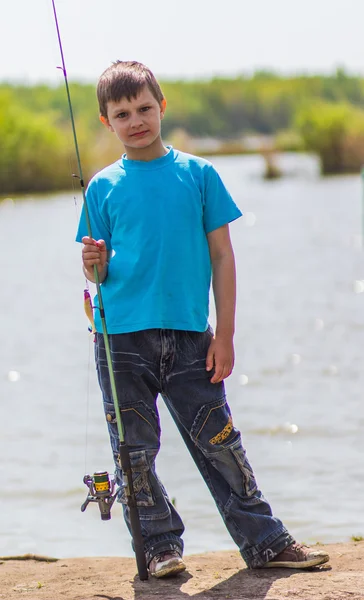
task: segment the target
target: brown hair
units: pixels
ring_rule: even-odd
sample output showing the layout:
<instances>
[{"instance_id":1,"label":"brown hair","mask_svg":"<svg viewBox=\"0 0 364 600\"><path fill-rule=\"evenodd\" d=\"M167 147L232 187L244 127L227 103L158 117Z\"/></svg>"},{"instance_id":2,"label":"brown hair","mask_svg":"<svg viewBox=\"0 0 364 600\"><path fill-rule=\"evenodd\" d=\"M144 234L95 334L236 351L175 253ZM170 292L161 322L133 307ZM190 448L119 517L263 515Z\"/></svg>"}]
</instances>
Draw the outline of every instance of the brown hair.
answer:
<instances>
[{"instance_id":1,"label":"brown hair","mask_svg":"<svg viewBox=\"0 0 364 600\"><path fill-rule=\"evenodd\" d=\"M136 98L146 84L156 100L160 104L164 98L162 91L156 79L151 70L141 63L134 61L120 61L118 60L105 70L100 77L97 86L97 95L100 113L103 117L107 117L107 104L109 101L118 102L121 98L125 97L129 102L131 98Z\"/></svg>"}]
</instances>

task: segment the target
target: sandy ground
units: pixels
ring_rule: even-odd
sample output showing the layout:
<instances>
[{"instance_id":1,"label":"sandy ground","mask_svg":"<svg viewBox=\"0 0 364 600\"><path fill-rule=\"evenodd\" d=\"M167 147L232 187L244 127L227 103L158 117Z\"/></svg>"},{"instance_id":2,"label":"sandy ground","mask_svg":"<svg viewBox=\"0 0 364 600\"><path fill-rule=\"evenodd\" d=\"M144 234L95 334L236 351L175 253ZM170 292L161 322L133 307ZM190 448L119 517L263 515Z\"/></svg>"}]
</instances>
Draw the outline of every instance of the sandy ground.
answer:
<instances>
[{"instance_id":1,"label":"sandy ground","mask_svg":"<svg viewBox=\"0 0 364 600\"><path fill-rule=\"evenodd\" d=\"M92 558L60 559L55 562L32 560L9 560L5 557L0 558L0 598L8 600L23 598L45 600L156 600L183 600L189 598L200 600L281 600L285 599L300 600L355 600L364 599L364 541L323 546L331 555L330 563L310 571L279 569L247 570L237 551L226 551L185 557L188 571L172 579L158 580L150 578L146 583L138 580L134 559L127 558Z\"/></svg>"}]
</instances>

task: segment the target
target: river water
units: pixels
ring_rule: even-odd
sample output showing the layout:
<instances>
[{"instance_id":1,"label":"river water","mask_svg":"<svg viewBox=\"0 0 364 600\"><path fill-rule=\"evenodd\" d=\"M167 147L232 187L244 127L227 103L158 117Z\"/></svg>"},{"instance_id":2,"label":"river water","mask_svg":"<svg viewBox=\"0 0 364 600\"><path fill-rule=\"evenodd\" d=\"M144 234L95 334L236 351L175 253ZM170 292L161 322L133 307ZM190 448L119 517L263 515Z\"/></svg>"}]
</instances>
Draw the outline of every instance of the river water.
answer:
<instances>
[{"instance_id":1,"label":"river water","mask_svg":"<svg viewBox=\"0 0 364 600\"><path fill-rule=\"evenodd\" d=\"M354 535L364 535L364 250L361 246L361 184L359 176L320 178L316 161L309 156L281 156L284 178L269 182L262 180L263 165L260 157L221 157L212 159L245 215L231 226L237 263L238 293L235 371L226 383L236 427L240 427L259 485L275 511L298 540L311 543L345 541ZM46 196L5 199L0 204L1 267L0 424L0 500L0 554L40 553L60 557L116 555L131 556L130 540L122 519L120 505L114 505L112 521L102 522L94 504L83 515L79 509L86 496L83 474L101 469L113 470L103 412L93 364L92 346L83 309L83 279L80 266L80 247L73 241L82 199L67 193ZM209 494L161 400L162 448L157 463L159 473L185 522L185 553L234 548Z\"/></svg>"}]
</instances>

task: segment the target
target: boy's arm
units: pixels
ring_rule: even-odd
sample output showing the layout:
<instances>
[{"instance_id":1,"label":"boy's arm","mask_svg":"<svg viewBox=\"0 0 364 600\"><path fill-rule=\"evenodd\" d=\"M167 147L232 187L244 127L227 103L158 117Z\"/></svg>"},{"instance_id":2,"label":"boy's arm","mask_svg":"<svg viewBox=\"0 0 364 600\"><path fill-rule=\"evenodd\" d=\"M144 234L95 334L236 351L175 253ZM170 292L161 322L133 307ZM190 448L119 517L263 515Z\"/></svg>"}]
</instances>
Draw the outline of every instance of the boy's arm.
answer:
<instances>
[{"instance_id":1,"label":"boy's arm","mask_svg":"<svg viewBox=\"0 0 364 600\"><path fill-rule=\"evenodd\" d=\"M206 368L209 372L215 366L215 372L211 380L212 383L218 383L230 375L234 365L234 351L233 340L235 324L236 284L235 261L229 233L229 226L227 224L207 234L212 267L212 281L216 310L216 328L215 335L210 345L206 361Z\"/></svg>"}]
</instances>

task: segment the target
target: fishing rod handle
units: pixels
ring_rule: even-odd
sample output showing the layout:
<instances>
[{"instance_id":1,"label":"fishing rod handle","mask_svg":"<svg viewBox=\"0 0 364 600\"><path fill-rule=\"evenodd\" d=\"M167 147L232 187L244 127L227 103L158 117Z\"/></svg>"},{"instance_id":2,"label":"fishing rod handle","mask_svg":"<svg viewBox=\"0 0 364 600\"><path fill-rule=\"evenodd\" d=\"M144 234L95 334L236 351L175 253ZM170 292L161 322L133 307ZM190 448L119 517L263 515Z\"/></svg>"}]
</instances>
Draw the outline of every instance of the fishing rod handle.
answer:
<instances>
[{"instance_id":1,"label":"fishing rod handle","mask_svg":"<svg viewBox=\"0 0 364 600\"><path fill-rule=\"evenodd\" d=\"M145 554L139 514L134 490L130 457L128 448L125 443L120 442L119 446L120 460L124 478L127 482L125 489L129 511L131 532L133 541L139 579L144 580L148 580L148 572Z\"/></svg>"}]
</instances>

